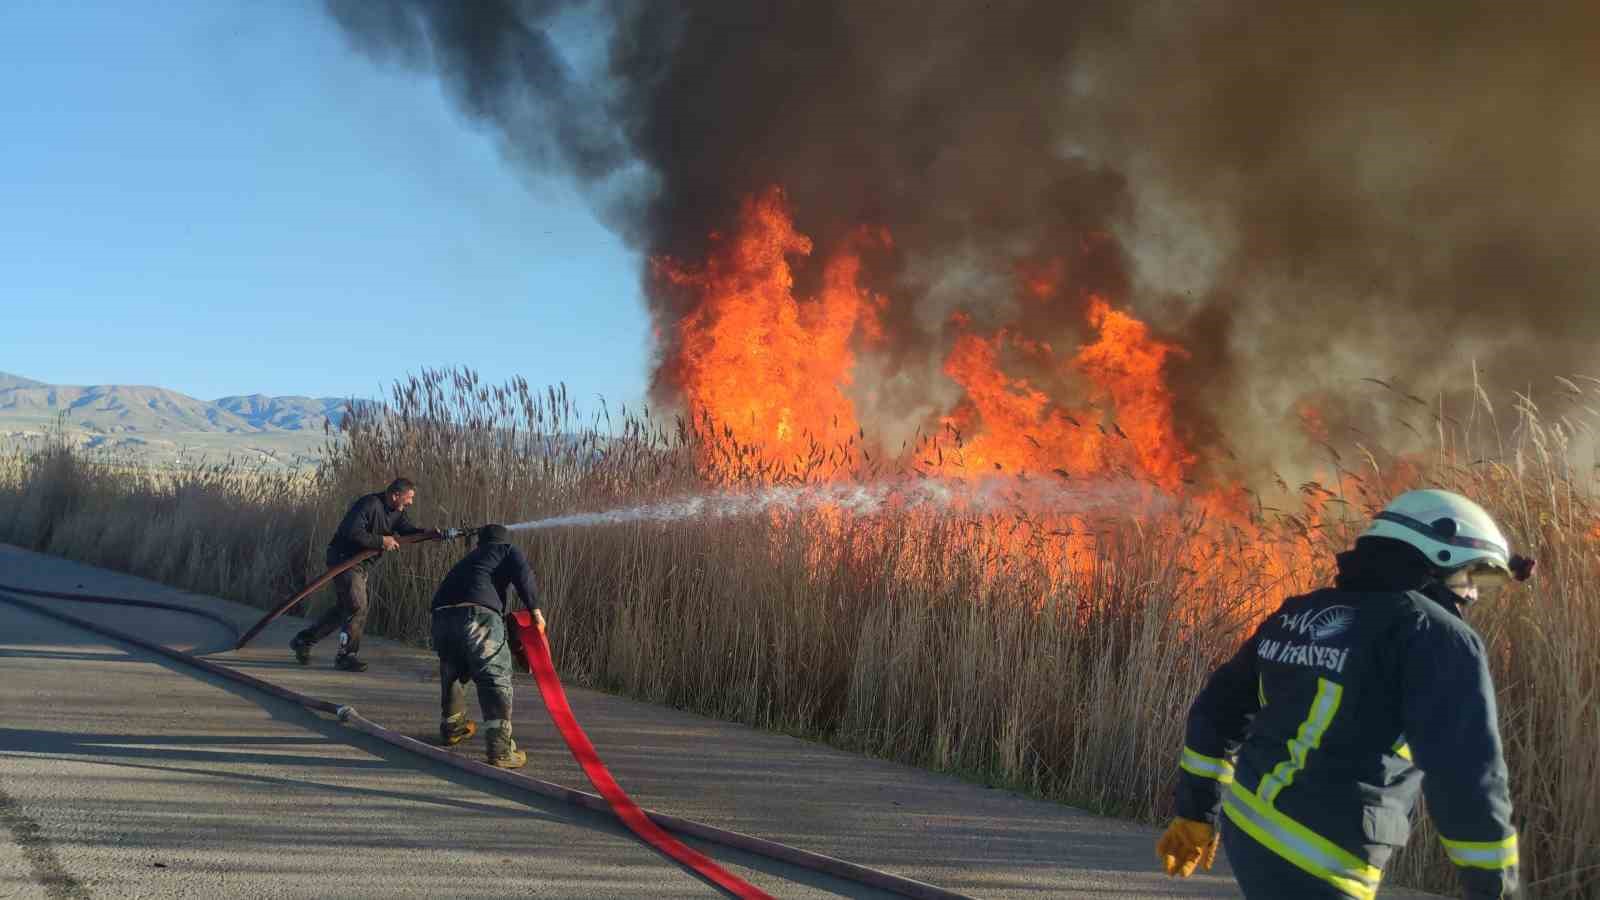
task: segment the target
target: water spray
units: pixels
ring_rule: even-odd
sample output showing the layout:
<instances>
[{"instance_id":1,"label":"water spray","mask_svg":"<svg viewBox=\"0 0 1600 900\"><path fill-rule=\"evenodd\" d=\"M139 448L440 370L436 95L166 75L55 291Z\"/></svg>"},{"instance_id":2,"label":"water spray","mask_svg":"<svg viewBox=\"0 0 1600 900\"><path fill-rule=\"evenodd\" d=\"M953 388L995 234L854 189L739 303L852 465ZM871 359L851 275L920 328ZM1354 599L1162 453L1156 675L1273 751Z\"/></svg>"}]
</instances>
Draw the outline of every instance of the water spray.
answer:
<instances>
[{"instance_id":1,"label":"water spray","mask_svg":"<svg viewBox=\"0 0 1600 900\"><path fill-rule=\"evenodd\" d=\"M715 520L760 515L773 511L838 510L863 519L886 513L927 509L978 514L1020 509L1029 513L1077 515L1158 511L1174 501L1151 484L1130 479L1073 483L1009 478L993 478L970 482L929 479L909 479L868 483L773 486L741 491L723 491L690 495L648 504L610 510L559 515L507 525L512 532L641 523L663 524L687 520Z\"/></svg>"}]
</instances>

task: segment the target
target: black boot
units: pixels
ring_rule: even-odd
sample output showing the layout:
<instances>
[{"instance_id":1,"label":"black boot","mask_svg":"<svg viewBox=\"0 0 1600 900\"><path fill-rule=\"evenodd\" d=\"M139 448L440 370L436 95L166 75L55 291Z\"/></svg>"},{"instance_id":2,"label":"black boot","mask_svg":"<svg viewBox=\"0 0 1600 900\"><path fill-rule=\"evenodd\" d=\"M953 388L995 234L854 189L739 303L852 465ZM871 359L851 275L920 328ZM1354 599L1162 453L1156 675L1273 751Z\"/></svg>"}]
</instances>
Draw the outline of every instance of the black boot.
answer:
<instances>
[{"instance_id":1,"label":"black boot","mask_svg":"<svg viewBox=\"0 0 1600 900\"><path fill-rule=\"evenodd\" d=\"M368 668L368 664L353 654L340 654L335 657L334 667L340 670L354 672L365 672Z\"/></svg>"},{"instance_id":2,"label":"black boot","mask_svg":"<svg viewBox=\"0 0 1600 900\"><path fill-rule=\"evenodd\" d=\"M311 644L305 641L301 635L297 634L291 641L289 646L299 664L303 666L311 664Z\"/></svg>"}]
</instances>

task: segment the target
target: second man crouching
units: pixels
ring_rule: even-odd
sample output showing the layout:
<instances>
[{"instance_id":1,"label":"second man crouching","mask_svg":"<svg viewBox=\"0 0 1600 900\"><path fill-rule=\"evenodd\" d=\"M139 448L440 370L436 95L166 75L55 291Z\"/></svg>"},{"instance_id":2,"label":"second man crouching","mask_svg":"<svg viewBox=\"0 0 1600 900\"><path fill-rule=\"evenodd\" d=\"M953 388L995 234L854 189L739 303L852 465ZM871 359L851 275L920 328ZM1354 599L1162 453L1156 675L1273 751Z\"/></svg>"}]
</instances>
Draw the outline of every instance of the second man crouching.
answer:
<instances>
[{"instance_id":1,"label":"second man crouching","mask_svg":"<svg viewBox=\"0 0 1600 900\"><path fill-rule=\"evenodd\" d=\"M475 683L486 732L486 755L489 765L511 769L523 767L527 755L518 749L512 735L512 683L513 659L503 619L508 610L507 588L514 586L525 607L532 609L537 623L542 627L544 618L537 608L533 573L524 555L510 541L510 531L502 525L488 524L478 531L478 546L452 568L442 581L432 601L432 641L439 659L441 691L441 740L452 746L474 735L478 726L466 717L464 687L469 680Z\"/></svg>"}]
</instances>

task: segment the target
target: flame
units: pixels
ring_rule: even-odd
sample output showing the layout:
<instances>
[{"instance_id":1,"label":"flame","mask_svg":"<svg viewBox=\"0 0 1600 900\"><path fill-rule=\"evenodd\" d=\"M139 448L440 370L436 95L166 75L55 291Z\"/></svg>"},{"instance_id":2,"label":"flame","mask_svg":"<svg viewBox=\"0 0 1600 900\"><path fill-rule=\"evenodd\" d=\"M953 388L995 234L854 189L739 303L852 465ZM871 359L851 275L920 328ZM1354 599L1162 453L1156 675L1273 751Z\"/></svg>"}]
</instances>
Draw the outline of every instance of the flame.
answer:
<instances>
[{"instance_id":1,"label":"flame","mask_svg":"<svg viewBox=\"0 0 1600 900\"><path fill-rule=\"evenodd\" d=\"M1168 357L1184 355L1180 347L1151 339L1147 326L1128 313L1112 309L1102 297L1092 296L1087 320L1100 331L1099 340L1081 350L1074 363L1112 400L1116 419L1115 429L1129 437L1141 469L1165 487L1176 488L1195 461L1195 456L1183 446L1174 429L1172 396L1165 383L1165 369Z\"/></svg>"},{"instance_id":2,"label":"flame","mask_svg":"<svg viewBox=\"0 0 1600 900\"><path fill-rule=\"evenodd\" d=\"M1197 579L1230 578L1242 568L1262 573L1272 585L1303 587L1328 557L1327 541L1348 502L1338 492L1302 484L1296 512L1273 511L1241 484L1213 482L1206 490L1189 489L1199 457L1181 440L1169 370L1187 351L1154 335L1148 325L1103 293L1074 293L1066 260L1034 257L1015 263L1016 317L984 329L963 311L948 318L941 372L950 381L899 393L917 413L925 436L892 464L890 471L914 471L988 499L971 507L950 506L983 548L993 578L1019 559L1060 573L1105 568L1100 536L1134 529L1141 541L1158 540L1172 547L1171 559ZM778 480L862 477L861 460L890 456L869 441L877 422L861 423L853 399L858 355L879 352L890 340L883 323L889 300L862 287L863 251L892 243L887 233L864 229L827 253L815 296L796 295L795 267L813 256L814 242L798 229L782 191L773 189L745 200L732 233L712 235L711 250L701 264L660 257L652 261L657 290L676 292L689 312L671 324L659 378L674 389L693 421L716 425L705 453L708 473L718 478ZM852 527L843 512L822 510L811 526L843 535ZM817 475L814 463L818 445L844 449L845 462ZM1115 497L1111 513L1092 502L1062 513L1062 496ZM1311 437L1326 434L1318 408L1307 404L1298 412ZM899 521L939 529L938 513L903 510ZM996 490L1016 506L1010 513L992 513ZM1297 493L1279 480L1283 495Z\"/></svg>"},{"instance_id":3,"label":"flame","mask_svg":"<svg viewBox=\"0 0 1600 900\"><path fill-rule=\"evenodd\" d=\"M771 459L789 458L808 441L858 430L854 406L845 391L853 381L855 339L871 342L881 337L879 315L886 300L862 289L857 280L862 265L855 246L843 247L824 264L821 290L814 298L795 297L792 259L813 253L813 241L796 230L782 191L774 189L744 202L737 234L730 240L717 237L714 251L704 266L695 269L668 258L653 259L655 274L666 287L690 292L695 301L692 311L676 325L678 354L664 369L695 418L708 417L739 443L757 446ZM887 239L885 235L861 234L858 243Z\"/></svg>"},{"instance_id":4,"label":"flame","mask_svg":"<svg viewBox=\"0 0 1600 900\"><path fill-rule=\"evenodd\" d=\"M1330 438L1330 431L1323 413L1320 407L1310 399L1303 399L1296 405L1296 415L1299 420L1302 430L1307 437L1316 442L1327 443Z\"/></svg>"},{"instance_id":5,"label":"flame","mask_svg":"<svg viewBox=\"0 0 1600 900\"><path fill-rule=\"evenodd\" d=\"M963 388L964 400L944 422L964 439L961 451L945 469L972 476L996 471L1050 473L1064 478L1105 473L1140 476L1169 489L1177 489L1196 460L1178 438L1173 422L1173 400L1164 380L1167 360L1183 350L1152 338L1146 326L1127 312L1112 309L1104 297L1089 296L1084 321L1097 335L1069 358L1059 359L1051 344L1022 337L1004 328L987 337L969 332L970 321L962 315L952 321L958 333L943 371ZM1089 385L1084 400L1076 405L1060 401L1025 378L1008 375L1001 360L1006 349L1055 371L1061 381L1082 380ZM1038 281L1028 280L1023 289L1036 295Z\"/></svg>"},{"instance_id":6,"label":"flame","mask_svg":"<svg viewBox=\"0 0 1600 900\"><path fill-rule=\"evenodd\" d=\"M861 247L890 242L887 233L863 231L832 253L823 266L820 289L814 297L796 297L793 263L814 253L813 241L797 229L782 191L774 188L745 201L733 237L714 235L706 263L694 267L666 257L652 261L660 288L687 293L690 312L675 324L675 352L661 370L695 419L710 419L734 442L757 447L766 458L787 461L803 457L811 446L865 434L850 396L858 351L883 341L882 314L888 300L861 287ZM932 454L922 465L945 476L973 478L995 473L1072 477L1103 474L1135 478L1177 490L1196 460L1173 427L1173 398L1165 382L1167 365L1185 351L1153 337L1145 324L1104 297L1090 294L1082 305L1082 343L1069 334L1035 338L1007 326L981 335L961 313L952 318L953 339L942 370L960 389L960 399L938 419L952 439L916 449ZM1020 260L1014 269L1018 292L1035 307L1061 302L1069 272L1061 259ZM1080 344L1065 353L1056 344Z\"/></svg>"},{"instance_id":7,"label":"flame","mask_svg":"<svg viewBox=\"0 0 1600 900\"><path fill-rule=\"evenodd\" d=\"M1057 295L1064 285L1066 277L1065 261L1057 257L1046 261L1026 260L1016 264L1016 277L1025 294L1039 301L1047 300Z\"/></svg>"}]
</instances>

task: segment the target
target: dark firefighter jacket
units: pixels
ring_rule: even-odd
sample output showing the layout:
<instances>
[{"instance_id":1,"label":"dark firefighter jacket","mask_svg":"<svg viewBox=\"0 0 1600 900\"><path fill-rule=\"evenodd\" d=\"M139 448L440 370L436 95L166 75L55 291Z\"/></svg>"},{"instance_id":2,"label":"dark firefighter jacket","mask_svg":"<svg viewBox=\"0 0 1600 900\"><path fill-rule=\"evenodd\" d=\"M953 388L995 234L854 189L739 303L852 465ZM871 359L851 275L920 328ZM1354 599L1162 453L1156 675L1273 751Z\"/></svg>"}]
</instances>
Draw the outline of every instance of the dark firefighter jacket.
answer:
<instances>
[{"instance_id":1,"label":"dark firefighter jacket","mask_svg":"<svg viewBox=\"0 0 1600 900\"><path fill-rule=\"evenodd\" d=\"M506 591L511 586L515 587L525 607L534 608L536 598L534 578L530 565L519 549L510 544L495 543L478 547L451 568L441 583L432 601L432 609L459 604L476 604L503 616L508 610Z\"/></svg>"},{"instance_id":2,"label":"dark firefighter jacket","mask_svg":"<svg viewBox=\"0 0 1600 900\"><path fill-rule=\"evenodd\" d=\"M330 566L336 565L367 549L382 550L382 536L398 536L418 533L424 530L412 524L403 511L390 509L383 493L372 493L359 498L350 508L342 520L327 548L326 563ZM362 565L372 565L370 560Z\"/></svg>"},{"instance_id":3,"label":"dark firefighter jacket","mask_svg":"<svg viewBox=\"0 0 1600 900\"><path fill-rule=\"evenodd\" d=\"M1340 555L1337 586L1287 600L1209 680L1190 709L1176 795L1178 816L1216 824L1220 812L1260 844L1353 897L1373 898L1391 849L1405 844L1418 791L1424 791L1429 812L1469 898L1511 896L1516 889L1518 855L1493 689L1483 641L1461 618L1454 594L1427 577L1419 556L1398 542L1363 538L1354 550Z\"/></svg>"}]
</instances>

